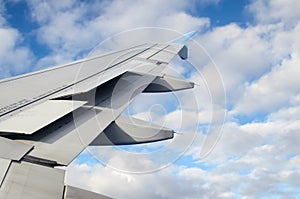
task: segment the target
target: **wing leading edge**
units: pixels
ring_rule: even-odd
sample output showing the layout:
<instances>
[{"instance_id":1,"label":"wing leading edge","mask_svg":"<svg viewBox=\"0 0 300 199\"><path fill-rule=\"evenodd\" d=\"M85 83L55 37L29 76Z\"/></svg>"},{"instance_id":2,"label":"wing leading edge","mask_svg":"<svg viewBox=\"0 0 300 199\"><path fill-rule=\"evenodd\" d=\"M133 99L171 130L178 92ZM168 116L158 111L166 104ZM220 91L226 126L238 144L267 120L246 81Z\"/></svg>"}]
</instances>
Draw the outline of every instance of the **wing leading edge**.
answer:
<instances>
[{"instance_id":1,"label":"wing leading edge","mask_svg":"<svg viewBox=\"0 0 300 199\"><path fill-rule=\"evenodd\" d=\"M174 131L127 116L121 114L124 110L134 99L138 95L143 92L167 92L192 88L194 84L190 82L163 74L163 70L176 54L185 60L187 56L187 49L185 45L168 43L166 44L144 44L127 49L110 53L65 65L1 81L0 90L8 92L8 97L1 98L0 117L0 197L9 199L18 198L81 198L85 196L91 198L107 198L107 197L64 184L64 171L55 167L60 166L68 166L86 147L91 146L136 144L159 141L173 138ZM39 88L33 87L33 83L39 85ZM49 82L44 82L46 76Z\"/></svg>"}]
</instances>

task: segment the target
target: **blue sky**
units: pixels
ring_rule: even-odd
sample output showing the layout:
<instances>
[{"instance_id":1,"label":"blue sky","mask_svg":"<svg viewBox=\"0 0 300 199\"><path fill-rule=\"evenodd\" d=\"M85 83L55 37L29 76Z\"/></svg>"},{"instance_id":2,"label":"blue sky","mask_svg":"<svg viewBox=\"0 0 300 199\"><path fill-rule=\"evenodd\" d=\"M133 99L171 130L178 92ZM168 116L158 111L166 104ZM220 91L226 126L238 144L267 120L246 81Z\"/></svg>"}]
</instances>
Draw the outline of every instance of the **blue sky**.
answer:
<instances>
[{"instance_id":1,"label":"blue sky","mask_svg":"<svg viewBox=\"0 0 300 199\"><path fill-rule=\"evenodd\" d=\"M296 0L243 0L239 1L221 0L180 1L176 0L133 1L129 0L83 1L70 0L62 1L36 1L0 0L0 79L5 78L79 59L85 56L102 41L111 36L121 32L144 27L166 28L182 33L197 30L199 33L190 44L189 65L175 58L168 71L184 76L197 84L194 90L181 92L171 95L141 95L129 109L135 117L156 122L185 133L170 141L134 147L92 148L82 154L67 170L66 183L88 189L118 198L299 198L300 155L300 88L298 83L300 75L300 19L300 3ZM222 119L222 129L215 132L216 127ZM154 168L158 168L152 173L142 172ZM204 150L208 150L207 156L202 155ZM131 171L142 171L137 175ZM210 119L215 115L215 121ZM150 155L140 154L146 152Z\"/></svg>"},{"instance_id":2,"label":"blue sky","mask_svg":"<svg viewBox=\"0 0 300 199\"><path fill-rule=\"evenodd\" d=\"M38 59L50 53L48 48L38 42L36 36L34 32L38 27L38 24L36 23L31 19L29 7L25 1L13 2L7 1L5 4L5 14L7 22L10 26L16 29L22 33L22 40L19 44L19 45L26 46L31 49L34 54L34 56Z\"/></svg>"},{"instance_id":3,"label":"blue sky","mask_svg":"<svg viewBox=\"0 0 300 199\"><path fill-rule=\"evenodd\" d=\"M222 26L233 22L239 24L239 25L244 27L249 23L253 23L253 18L251 14L247 11L246 6L247 5L249 4L250 0L245 0L235 1L225 0L223 1L219 1L218 3L205 5L197 5L195 10L196 11L192 12L195 16L204 17L209 17L211 21L212 26Z\"/></svg>"}]
</instances>

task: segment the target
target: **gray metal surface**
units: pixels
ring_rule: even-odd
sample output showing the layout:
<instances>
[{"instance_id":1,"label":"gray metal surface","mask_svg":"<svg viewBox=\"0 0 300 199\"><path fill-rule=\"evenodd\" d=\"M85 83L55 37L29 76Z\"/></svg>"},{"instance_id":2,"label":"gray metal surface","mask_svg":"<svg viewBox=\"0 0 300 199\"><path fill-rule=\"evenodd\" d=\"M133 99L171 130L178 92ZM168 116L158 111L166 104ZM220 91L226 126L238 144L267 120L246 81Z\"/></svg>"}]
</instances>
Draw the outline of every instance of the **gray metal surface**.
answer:
<instances>
[{"instance_id":1,"label":"gray metal surface","mask_svg":"<svg viewBox=\"0 0 300 199\"><path fill-rule=\"evenodd\" d=\"M188 58L188 50L186 46L182 46L184 47L178 52L178 54L180 57L181 58L185 60Z\"/></svg>"},{"instance_id":2,"label":"gray metal surface","mask_svg":"<svg viewBox=\"0 0 300 199\"><path fill-rule=\"evenodd\" d=\"M147 59L151 58L151 57L159 52L160 52L165 49L168 45L169 44L158 44L154 46L150 49L144 53L140 55L137 56L137 58L142 58Z\"/></svg>"},{"instance_id":3,"label":"gray metal surface","mask_svg":"<svg viewBox=\"0 0 300 199\"><path fill-rule=\"evenodd\" d=\"M64 182L64 171L59 169L45 167L25 162L20 163L12 162L8 172L2 185L0 191L0 198L4 199L57 199L62 198L63 194Z\"/></svg>"},{"instance_id":4,"label":"gray metal surface","mask_svg":"<svg viewBox=\"0 0 300 199\"><path fill-rule=\"evenodd\" d=\"M161 62L168 63L173 59L174 55L175 55L185 46L179 45L169 45L164 48L162 48L164 49L158 52L160 53L155 53L147 59L154 60Z\"/></svg>"},{"instance_id":5,"label":"gray metal surface","mask_svg":"<svg viewBox=\"0 0 300 199\"><path fill-rule=\"evenodd\" d=\"M91 146L115 145L138 144L159 141L173 138L174 135L174 131L148 122L131 117L125 115L121 115L117 120L109 125L90 145Z\"/></svg>"},{"instance_id":6,"label":"gray metal surface","mask_svg":"<svg viewBox=\"0 0 300 199\"><path fill-rule=\"evenodd\" d=\"M98 73L100 73L114 66L110 64L124 63L133 57L141 54L152 46L154 44L144 44L138 46L115 52L82 60L56 67L12 78L7 79L0 81L0 90L5 91L5 95L2 95L0 99L0 120L4 119L9 114L14 114L16 110L25 109L30 106L34 106L36 102L45 100L51 98L51 95L59 93L63 93L68 89L72 89L75 83L85 80Z\"/></svg>"},{"instance_id":7,"label":"gray metal surface","mask_svg":"<svg viewBox=\"0 0 300 199\"><path fill-rule=\"evenodd\" d=\"M66 186L65 188L65 192L64 197L63 199L111 199L110 197L99 194L89 191L74 187L70 186Z\"/></svg>"},{"instance_id":8,"label":"gray metal surface","mask_svg":"<svg viewBox=\"0 0 300 199\"><path fill-rule=\"evenodd\" d=\"M63 96L65 96L83 93L87 92L98 87L99 86L115 77L120 75L132 68L138 67L142 64L145 64L142 62L134 59L117 67L104 71L99 74L89 78L77 84L69 89L67 89L63 92L60 92L53 95L52 98L59 98Z\"/></svg>"},{"instance_id":9,"label":"gray metal surface","mask_svg":"<svg viewBox=\"0 0 300 199\"><path fill-rule=\"evenodd\" d=\"M47 100L47 101L20 112L13 116L9 117L5 120L0 122L0 132L20 133L27 134L31 134L35 132L48 125L54 121L75 110L85 104L87 102L77 101L55 100Z\"/></svg>"},{"instance_id":10,"label":"gray metal surface","mask_svg":"<svg viewBox=\"0 0 300 199\"><path fill-rule=\"evenodd\" d=\"M156 77L154 81L143 91L146 92L166 92L177 91L186 89L190 89L194 87L194 83L193 82L189 82L180 78L176 77L173 77L165 75L162 77Z\"/></svg>"},{"instance_id":11,"label":"gray metal surface","mask_svg":"<svg viewBox=\"0 0 300 199\"><path fill-rule=\"evenodd\" d=\"M14 160L19 160L33 148L33 146L29 145L16 141L5 138L0 136L0 158Z\"/></svg>"},{"instance_id":12,"label":"gray metal surface","mask_svg":"<svg viewBox=\"0 0 300 199\"><path fill-rule=\"evenodd\" d=\"M160 74L166 65L164 64L154 62L144 62L139 59L137 61L134 56L130 61L111 68L116 73L136 68L142 68L143 74L129 73L124 73L121 78L117 81L116 85L112 85L105 89L99 91L105 94L109 94L98 102L97 100L88 107L80 108L73 113L74 121L65 124L53 132L41 134L40 137L32 139L26 142L34 145L35 149L30 152L29 155L40 158L55 161L59 164L63 165L67 165L98 136L110 123L116 119L135 97L143 91L155 78L155 76L145 74ZM73 91L80 90L79 100L84 100L85 96L81 89L84 87L87 91L86 82L80 82ZM102 73L92 77L100 79L104 76ZM160 47L153 55L156 55L163 52ZM169 54L173 53L173 58L177 52L171 51L167 53ZM109 74L106 76L113 78L113 74ZM76 96L72 99L78 100ZM165 47L170 45L163 45ZM85 86L81 87L84 83Z\"/></svg>"},{"instance_id":13,"label":"gray metal surface","mask_svg":"<svg viewBox=\"0 0 300 199\"><path fill-rule=\"evenodd\" d=\"M153 81L155 77L149 76L143 76L132 74L124 75L127 80L130 75L131 79L131 83L121 88L117 89L113 95L100 103L98 108L96 107L89 109L79 109L73 113L75 120L67 124L53 132L42 137L39 141L34 143L30 142L35 145L35 149L30 152L29 155L45 159L54 160L63 165L67 165L83 150L113 121L117 118L133 99L137 95L143 91L147 85ZM120 80L121 84L119 85L125 85L124 81ZM137 85L142 85L136 90Z\"/></svg>"},{"instance_id":14,"label":"gray metal surface","mask_svg":"<svg viewBox=\"0 0 300 199\"><path fill-rule=\"evenodd\" d=\"M7 172L11 162L11 160L5 159L1 159L0 157L0 188L2 184L2 183Z\"/></svg>"}]
</instances>

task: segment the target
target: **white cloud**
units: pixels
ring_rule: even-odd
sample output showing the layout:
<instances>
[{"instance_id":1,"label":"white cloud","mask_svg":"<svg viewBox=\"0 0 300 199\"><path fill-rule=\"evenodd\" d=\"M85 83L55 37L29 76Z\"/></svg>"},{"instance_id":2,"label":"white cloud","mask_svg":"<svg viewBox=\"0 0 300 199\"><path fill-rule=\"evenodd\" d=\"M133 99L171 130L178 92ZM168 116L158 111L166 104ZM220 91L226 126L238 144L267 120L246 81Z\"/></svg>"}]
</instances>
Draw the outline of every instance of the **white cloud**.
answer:
<instances>
[{"instance_id":1,"label":"white cloud","mask_svg":"<svg viewBox=\"0 0 300 199\"><path fill-rule=\"evenodd\" d=\"M288 25L295 23L295 22L298 23L300 15L299 11L300 7L300 2L296 0L291 0L287 1L283 0L274 0L270 1L262 0L256 0L252 2L248 8L250 11L254 13L256 18L257 18L258 22L267 23L282 22L287 24Z\"/></svg>"},{"instance_id":2,"label":"white cloud","mask_svg":"<svg viewBox=\"0 0 300 199\"><path fill-rule=\"evenodd\" d=\"M259 111L268 112L273 111L283 106L289 106L292 99L293 99L294 95L300 92L300 89L298 85L300 73L300 59L299 54L292 54L291 58L284 60L278 67L274 67L272 71L264 75L256 82L254 82L248 86L239 103L238 102L234 111L241 114L250 114L255 113Z\"/></svg>"},{"instance_id":3,"label":"white cloud","mask_svg":"<svg viewBox=\"0 0 300 199\"><path fill-rule=\"evenodd\" d=\"M179 12L171 15L167 15L163 17L162 18L159 23L158 26L174 29L182 33L184 33L193 30L197 30L209 27L210 23L209 19L207 18L200 18L192 17L192 16L188 14L183 12Z\"/></svg>"},{"instance_id":4,"label":"white cloud","mask_svg":"<svg viewBox=\"0 0 300 199\"><path fill-rule=\"evenodd\" d=\"M98 166L100 167L90 167L86 170L87 165L75 165L69 170L68 175L76 176L81 175L85 181L88 185L84 184L82 180L72 179L78 182L77 186L84 187L93 187L93 190L99 191L115 198L184 198L204 198L225 198L230 195L230 191L224 187L224 183L229 184L237 178L234 174L229 174L217 175L211 174L206 171L199 168L193 167L188 168L171 166L168 170L163 170L155 174L134 175L130 175L116 172L106 167ZM111 184L116 183L116 180L118 185L115 184L113 190ZM173 172L177 173L175 176Z\"/></svg>"},{"instance_id":5,"label":"white cloud","mask_svg":"<svg viewBox=\"0 0 300 199\"><path fill-rule=\"evenodd\" d=\"M4 3L0 1L0 36L1 40L0 51L0 78L10 77L10 76L23 73L29 71L33 60L33 57L30 50L28 48L21 45L22 39L23 39L21 33L17 30L9 26L9 25L5 19L5 10Z\"/></svg>"},{"instance_id":6,"label":"white cloud","mask_svg":"<svg viewBox=\"0 0 300 199\"><path fill-rule=\"evenodd\" d=\"M185 12L190 6L189 2L180 1L172 2L172 5L168 0L158 1L104 1L80 2L75 0L61 1L50 1L52 2L30 0L28 4L30 8L32 20L40 24L36 32L38 40L42 45L46 45L52 52L41 60L37 62L35 70L46 67L63 63L70 60L81 58L104 39L112 35L122 31L139 27L155 27L170 28L183 33L195 29L201 29L209 26L209 20L206 18L199 18L193 17Z\"/></svg>"},{"instance_id":7,"label":"white cloud","mask_svg":"<svg viewBox=\"0 0 300 199\"><path fill-rule=\"evenodd\" d=\"M279 25L278 25L276 33L273 33L274 37L274 38L272 42L274 47L273 48L273 53L274 53L276 57L283 58L287 57L288 56L294 52L295 53L300 53L300 39L298 36L300 32L300 23L298 22L293 28L289 29L284 29L281 24Z\"/></svg>"},{"instance_id":8,"label":"white cloud","mask_svg":"<svg viewBox=\"0 0 300 199\"><path fill-rule=\"evenodd\" d=\"M83 51L89 50L106 37L119 32L137 27L154 26L174 29L178 31L185 32L195 29L199 29L203 28L209 24L208 19L201 19L193 17L183 11L188 4L187 2L181 1L172 2L172 6L168 0L158 1L114 1L94 2L90 4L74 1L63 1L43 2L33 0L28 2L32 12L32 19L40 24L37 34L40 42L45 44L51 48L56 53L66 53L74 56ZM94 8L98 8L102 7L99 11Z\"/></svg>"},{"instance_id":9,"label":"white cloud","mask_svg":"<svg viewBox=\"0 0 300 199\"><path fill-rule=\"evenodd\" d=\"M259 30L255 27L242 28L233 23L228 25L216 28L211 31L204 34L199 37L199 43L202 44L212 58L221 74L223 79L229 104L233 104L244 91L244 84L249 81L259 78L263 73L271 67L269 61L271 57L270 52L270 44L262 38L260 36ZM212 66L207 66L203 71L211 70ZM216 81L214 76L212 82ZM219 93L223 91L220 89Z\"/></svg>"},{"instance_id":10,"label":"white cloud","mask_svg":"<svg viewBox=\"0 0 300 199\"><path fill-rule=\"evenodd\" d=\"M293 120L300 120L300 107L298 106L289 106L291 107L283 108L281 109L276 112L274 112L270 114L268 119L271 121L279 121L284 120L282 121L287 121L292 119Z\"/></svg>"}]
</instances>

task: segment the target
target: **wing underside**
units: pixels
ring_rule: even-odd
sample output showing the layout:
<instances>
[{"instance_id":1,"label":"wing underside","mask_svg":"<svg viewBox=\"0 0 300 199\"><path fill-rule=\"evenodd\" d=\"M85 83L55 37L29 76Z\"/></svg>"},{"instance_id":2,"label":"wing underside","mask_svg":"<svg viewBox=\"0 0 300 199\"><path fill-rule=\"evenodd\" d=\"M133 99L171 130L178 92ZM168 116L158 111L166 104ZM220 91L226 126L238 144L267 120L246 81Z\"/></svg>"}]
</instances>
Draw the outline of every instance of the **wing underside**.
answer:
<instances>
[{"instance_id":1,"label":"wing underside","mask_svg":"<svg viewBox=\"0 0 300 199\"><path fill-rule=\"evenodd\" d=\"M0 90L6 93L0 100L0 197L9 199L20 198L26 199L33 198L107 198L107 197L64 184L64 171L56 166L67 166L88 146L136 144L159 141L173 138L174 131L121 114L137 95L143 92L167 92L193 88L193 83L175 77L171 77L163 73L164 68L177 53L182 58L187 58L187 50L185 46L177 44L143 44L131 48L75 62L65 65L1 81Z\"/></svg>"}]
</instances>

